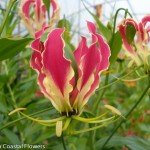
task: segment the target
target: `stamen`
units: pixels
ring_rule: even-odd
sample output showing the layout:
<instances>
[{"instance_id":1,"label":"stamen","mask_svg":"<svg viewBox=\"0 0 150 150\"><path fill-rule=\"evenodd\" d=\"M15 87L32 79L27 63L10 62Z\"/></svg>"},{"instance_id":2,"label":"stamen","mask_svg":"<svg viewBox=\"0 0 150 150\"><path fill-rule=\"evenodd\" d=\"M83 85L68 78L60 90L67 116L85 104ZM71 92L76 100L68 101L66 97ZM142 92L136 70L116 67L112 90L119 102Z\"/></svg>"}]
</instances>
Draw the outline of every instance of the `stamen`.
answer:
<instances>
[{"instance_id":1,"label":"stamen","mask_svg":"<svg viewBox=\"0 0 150 150\"><path fill-rule=\"evenodd\" d=\"M90 121L85 119L87 118L83 118L75 117L73 118L75 119L82 122L89 123L100 123L105 122L111 120L112 120L116 117L114 116L111 117L106 119L98 120ZM82 119L83 119L83 120L82 121Z\"/></svg>"},{"instance_id":2,"label":"stamen","mask_svg":"<svg viewBox=\"0 0 150 150\"><path fill-rule=\"evenodd\" d=\"M78 111L74 109L72 110L74 111L71 111L67 112L69 111L63 112L61 112L62 115L68 117L68 118L74 115L78 115Z\"/></svg>"},{"instance_id":3,"label":"stamen","mask_svg":"<svg viewBox=\"0 0 150 150\"><path fill-rule=\"evenodd\" d=\"M17 112L22 110L26 110L26 108L18 108L14 110L9 113L8 115L11 115Z\"/></svg>"},{"instance_id":4,"label":"stamen","mask_svg":"<svg viewBox=\"0 0 150 150\"><path fill-rule=\"evenodd\" d=\"M97 120L103 117L109 113L109 111L108 111L103 114L94 118L85 118L77 116L72 116L72 118L83 122L88 122Z\"/></svg>"},{"instance_id":5,"label":"stamen","mask_svg":"<svg viewBox=\"0 0 150 150\"><path fill-rule=\"evenodd\" d=\"M69 117L69 115L68 111L66 111L67 117Z\"/></svg>"},{"instance_id":6,"label":"stamen","mask_svg":"<svg viewBox=\"0 0 150 150\"><path fill-rule=\"evenodd\" d=\"M118 118L112 121L99 125L94 127L81 130L76 131L72 131L71 135L72 134L77 134L86 132L98 129L99 128L106 126L109 124L114 122L118 120L120 117L118 117Z\"/></svg>"},{"instance_id":7,"label":"stamen","mask_svg":"<svg viewBox=\"0 0 150 150\"><path fill-rule=\"evenodd\" d=\"M63 125L62 121L57 121L56 124L56 134L59 138L62 134L62 125Z\"/></svg>"},{"instance_id":8,"label":"stamen","mask_svg":"<svg viewBox=\"0 0 150 150\"><path fill-rule=\"evenodd\" d=\"M42 120L33 118L21 112L20 112L22 115L31 120L42 123L50 123L60 121L61 120L63 120L67 117L63 116L55 119L47 120Z\"/></svg>"},{"instance_id":9,"label":"stamen","mask_svg":"<svg viewBox=\"0 0 150 150\"><path fill-rule=\"evenodd\" d=\"M51 127L56 125L56 123L51 124L47 124L39 122L38 123L44 126L46 126Z\"/></svg>"},{"instance_id":10,"label":"stamen","mask_svg":"<svg viewBox=\"0 0 150 150\"><path fill-rule=\"evenodd\" d=\"M104 105L104 107L110 110L115 114L119 116L120 116L125 119L125 118L121 113L119 110L112 106L108 105Z\"/></svg>"},{"instance_id":11,"label":"stamen","mask_svg":"<svg viewBox=\"0 0 150 150\"><path fill-rule=\"evenodd\" d=\"M71 118L67 118L65 124L63 128L63 131L65 131L68 127L71 121Z\"/></svg>"}]
</instances>

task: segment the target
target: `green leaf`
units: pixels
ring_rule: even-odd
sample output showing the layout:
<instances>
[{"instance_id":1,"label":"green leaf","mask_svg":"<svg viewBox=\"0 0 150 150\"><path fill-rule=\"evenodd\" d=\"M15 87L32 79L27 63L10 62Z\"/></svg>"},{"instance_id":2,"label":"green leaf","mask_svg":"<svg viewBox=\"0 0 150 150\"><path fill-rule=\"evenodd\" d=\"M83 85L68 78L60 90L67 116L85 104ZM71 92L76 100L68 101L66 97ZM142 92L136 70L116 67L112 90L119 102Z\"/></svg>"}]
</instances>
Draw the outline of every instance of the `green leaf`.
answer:
<instances>
[{"instance_id":1,"label":"green leaf","mask_svg":"<svg viewBox=\"0 0 150 150\"><path fill-rule=\"evenodd\" d=\"M4 84L8 82L9 78L9 76L7 75L0 75L0 83Z\"/></svg>"},{"instance_id":2,"label":"green leaf","mask_svg":"<svg viewBox=\"0 0 150 150\"><path fill-rule=\"evenodd\" d=\"M110 30L105 26L103 24L98 18L95 14L94 14L86 7L84 3L83 3L86 10L89 12L96 22L100 30L100 33L105 37L107 41L110 41L112 34Z\"/></svg>"},{"instance_id":3,"label":"green leaf","mask_svg":"<svg viewBox=\"0 0 150 150\"><path fill-rule=\"evenodd\" d=\"M27 44L33 40L32 38L28 38L20 39L19 40L13 39L1 38L0 41L0 61L13 57L23 50L25 48Z\"/></svg>"},{"instance_id":4,"label":"green leaf","mask_svg":"<svg viewBox=\"0 0 150 150\"><path fill-rule=\"evenodd\" d=\"M65 27L66 29L66 30L70 31L71 29L71 24L68 20L64 19L61 19L58 23L58 27L61 28Z\"/></svg>"},{"instance_id":5,"label":"green leaf","mask_svg":"<svg viewBox=\"0 0 150 150\"><path fill-rule=\"evenodd\" d=\"M50 0L43 0L44 5L45 5L47 10L48 16L50 19L49 13L50 15Z\"/></svg>"},{"instance_id":6,"label":"green leaf","mask_svg":"<svg viewBox=\"0 0 150 150\"><path fill-rule=\"evenodd\" d=\"M140 129L148 134L150 134L150 125L146 124L148 125L144 124L138 124L138 125Z\"/></svg>"},{"instance_id":7,"label":"green leaf","mask_svg":"<svg viewBox=\"0 0 150 150\"><path fill-rule=\"evenodd\" d=\"M117 58L117 56L120 50L121 50L122 44L122 38L119 32L117 31L114 35L114 36L111 43L110 44L111 53L110 62L111 65L114 63Z\"/></svg>"},{"instance_id":8,"label":"green leaf","mask_svg":"<svg viewBox=\"0 0 150 150\"><path fill-rule=\"evenodd\" d=\"M42 42L45 42L47 38L49 33L48 32L44 32L40 38L41 43Z\"/></svg>"},{"instance_id":9,"label":"green leaf","mask_svg":"<svg viewBox=\"0 0 150 150\"><path fill-rule=\"evenodd\" d=\"M71 61L71 64L75 73L75 78L77 82L78 76L78 69L75 58L73 52L71 48L71 45L70 44L66 42L65 45L64 52L65 50L65 57ZM76 85L76 84L75 83L75 85Z\"/></svg>"},{"instance_id":10,"label":"green leaf","mask_svg":"<svg viewBox=\"0 0 150 150\"><path fill-rule=\"evenodd\" d=\"M63 37L65 41L70 41L71 39L70 32L71 28L71 24L68 20L64 19L61 19L58 23L57 27L60 28L65 28L65 33L64 31Z\"/></svg>"},{"instance_id":11,"label":"green leaf","mask_svg":"<svg viewBox=\"0 0 150 150\"><path fill-rule=\"evenodd\" d=\"M0 112L3 113L7 113L9 108L8 107L7 103L6 103L4 98L1 96L0 97L1 101L0 99ZM0 94L2 94L1 92Z\"/></svg>"},{"instance_id":12,"label":"green leaf","mask_svg":"<svg viewBox=\"0 0 150 150\"><path fill-rule=\"evenodd\" d=\"M115 136L109 141L105 147L111 149L118 147L120 147L120 148L125 145L131 149L132 150L148 150L150 146L150 143L141 138L132 136L129 137ZM100 149L106 140L108 138L104 137L106 138L101 138L101 140L97 141L95 145L97 149L98 148Z\"/></svg>"},{"instance_id":13,"label":"green leaf","mask_svg":"<svg viewBox=\"0 0 150 150\"><path fill-rule=\"evenodd\" d=\"M5 129L2 131L3 133L6 137L10 143L11 144L21 144L20 140L19 139L16 135L17 134L15 134L11 131L7 129Z\"/></svg>"},{"instance_id":14,"label":"green leaf","mask_svg":"<svg viewBox=\"0 0 150 150\"><path fill-rule=\"evenodd\" d=\"M133 41L136 33L136 29L135 28L132 24L128 24L126 28L126 37L129 44L131 44Z\"/></svg>"}]
</instances>

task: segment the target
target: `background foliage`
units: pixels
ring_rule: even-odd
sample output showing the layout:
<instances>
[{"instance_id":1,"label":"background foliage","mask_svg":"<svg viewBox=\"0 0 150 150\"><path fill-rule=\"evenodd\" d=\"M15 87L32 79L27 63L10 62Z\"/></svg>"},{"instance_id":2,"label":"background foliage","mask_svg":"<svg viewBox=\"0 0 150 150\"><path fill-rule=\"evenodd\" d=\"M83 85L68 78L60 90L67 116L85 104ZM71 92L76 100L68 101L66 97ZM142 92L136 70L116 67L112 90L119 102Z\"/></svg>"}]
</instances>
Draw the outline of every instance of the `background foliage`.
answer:
<instances>
[{"instance_id":1,"label":"background foliage","mask_svg":"<svg viewBox=\"0 0 150 150\"><path fill-rule=\"evenodd\" d=\"M21 35L15 35L15 31L18 27L19 20L17 15L18 3L16 3L13 7L10 14L7 19L0 40L0 144L6 143L7 144L19 144L23 143L36 144L46 144L46 149L57 150L63 149L62 147L61 138L57 138L55 134L55 129L42 126L24 118L19 113L8 117L8 113L14 109L20 107L26 107L28 109L24 112L38 118L48 119L57 117L59 115L48 100L40 94L38 85L36 81L37 75L31 68L29 62L32 51L29 45L33 39L28 35L23 36ZM138 67L132 66L131 68L127 68L128 60L125 56L123 59L118 57L118 54L121 50L122 42L120 34L116 31L108 28L100 22L92 12L86 8L98 24L98 31L106 38L109 43L112 53L110 60L110 67L108 72L104 72L101 79L100 87L91 98L83 115L88 117L93 116L103 112L103 104L109 104L119 109L123 115L127 114L131 108L137 101L141 95L143 90L147 87L147 79L144 71L142 67ZM145 94L143 100L122 125L103 150L118 150L127 148L133 150L148 150L150 147L150 113L149 104L150 102L149 95ZM64 132L64 137L67 149L78 150L90 150L95 149L100 150L108 137L112 132L112 130L121 122L119 121L101 129L78 135L68 135ZM58 27L65 27L69 30L64 35L70 49L74 49L73 41L71 41L72 35L68 34L71 28L71 24L66 19L62 19L58 24ZM0 23L3 19L5 14L5 10L0 10ZM75 122L74 124L79 127L85 128L85 125ZM132 40L132 37L128 38Z\"/></svg>"}]
</instances>

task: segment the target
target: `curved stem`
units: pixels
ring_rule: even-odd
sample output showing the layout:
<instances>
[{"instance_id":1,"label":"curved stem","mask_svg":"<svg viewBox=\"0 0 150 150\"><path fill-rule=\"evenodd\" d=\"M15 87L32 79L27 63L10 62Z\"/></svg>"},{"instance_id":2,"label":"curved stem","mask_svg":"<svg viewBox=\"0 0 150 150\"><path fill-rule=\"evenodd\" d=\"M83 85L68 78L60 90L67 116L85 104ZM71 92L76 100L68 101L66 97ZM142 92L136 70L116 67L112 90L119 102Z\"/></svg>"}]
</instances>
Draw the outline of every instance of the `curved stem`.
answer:
<instances>
[{"instance_id":1,"label":"curved stem","mask_svg":"<svg viewBox=\"0 0 150 150\"><path fill-rule=\"evenodd\" d=\"M114 21L113 28L112 36L110 44L110 48L111 48L114 38L115 30L117 18L119 11L124 10L125 12L125 19L128 13L129 15L132 19L132 15L128 12L128 10L123 8L119 8L116 12L114 17Z\"/></svg>"},{"instance_id":2,"label":"curved stem","mask_svg":"<svg viewBox=\"0 0 150 150\"><path fill-rule=\"evenodd\" d=\"M97 89L96 91L98 91L102 90L111 86L117 82L122 80L122 79L126 77L130 74L134 72L137 72L135 71L143 66L142 64L141 66L139 66L134 69L130 72L119 78L114 80L114 81L102 87ZM126 71L127 70L123 71L121 75L123 75Z\"/></svg>"},{"instance_id":3,"label":"curved stem","mask_svg":"<svg viewBox=\"0 0 150 150\"><path fill-rule=\"evenodd\" d=\"M64 139L64 136L62 132L61 139L63 146L64 150L67 150Z\"/></svg>"},{"instance_id":4,"label":"curved stem","mask_svg":"<svg viewBox=\"0 0 150 150\"><path fill-rule=\"evenodd\" d=\"M132 19L132 15L128 12L128 10L123 8L119 8L116 12L114 19L113 31L112 38L110 45L110 48L113 42L115 31L116 23L118 14L120 10L124 10L125 12L125 17L126 17L128 13ZM105 93L105 89L104 89L101 95L98 100L95 104L94 110L97 110L98 105L100 101ZM105 80L105 85L104 86L108 84L109 76L109 74L107 74Z\"/></svg>"},{"instance_id":5,"label":"curved stem","mask_svg":"<svg viewBox=\"0 0 150 150\"><path fill-rule=\"evenodd\" d=\"M1 35L3 30L6 22L11 9L12 8L14 4L17 0L10 0L9 3L8 8L7 8L5 13L4 18L0 27L0 37Z\"/></svg>"},{"instance_id":6,"label":"curved stem","mask_svg":"<svg viewBox=\"0 0 150 150\"><path fill-rule=\"evenodd\" d=\"M128 10L123 8L119 8L116 12L115 16L114 17L114 22L113 29L113 33L114 35L116 24L116 22L119 11L124 10L125 12L125 18L128 13L129 15L132 19L132 15L128 12Z\"/></svg>"},{"instance_id":7,"label":"curved stem","mask_svg":"<svg viewBox=\"0 0 150 150\"><path fill-rule=\"evenodd\" d=\"M148 86L147 87L142 94L139 99L135 104L126 115L125 118L129 118L128 117L134 110L142 100L143 99L145 95L148 91L150 87L150 77L149 75L148 82ZM103 150L104 148L109 141L116 132L118 129L122 124L123 123L126 121L123 119L122 120L120 123L121 124L117 124L119 125L115 128L114 129L113 131L105 142L103 146L102 147Z\"/></svg>"}]
</instances>

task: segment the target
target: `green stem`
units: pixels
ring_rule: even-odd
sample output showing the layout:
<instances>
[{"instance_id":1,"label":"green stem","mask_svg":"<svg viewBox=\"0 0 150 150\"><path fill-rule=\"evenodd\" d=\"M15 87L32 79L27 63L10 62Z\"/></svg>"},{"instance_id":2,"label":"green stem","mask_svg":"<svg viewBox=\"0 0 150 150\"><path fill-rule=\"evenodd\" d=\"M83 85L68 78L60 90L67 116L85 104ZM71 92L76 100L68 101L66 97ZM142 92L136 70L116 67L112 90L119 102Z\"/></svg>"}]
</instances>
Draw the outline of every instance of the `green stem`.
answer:
<instances>
[{"instance_id":1,"label":"green stem","mask_svg":"<svg viewBox=\"0 0 150 150\"><path fill-rule=\"evenodd\" d=\"M14 107L15 110L17 108L16 101L14 95L14 94L10 85L11 84L7 84L7 87L11 96L12 103ZM17 114L19 114L18 112Z\"/></svg>"},{"instance_id":2,"label":"green stem","mask_svg":"<svg viewBox=\"0 0 150 150\"><path fill-rule=\"evenodd\" d=\"M112 45L114 38L116 25L117 18L119 11L124 10L125 12L125 17L126 17L128 13L129 15L132 19L132 15L128 12L128 10L123 8L119 8L116 12L114 17L114 21L113 28L112 36L110 44L110 49L112 46Z\"/></svg>"},{"instance_id":3,"label":"green stem","mask_svg":"<svg viewBox=\"0 0 150 150\"><path fill-rule=\"evenodd\" d=\"M116 83L130 74L134 72L139 68L142 66L139 66L133 70L120 78L121 79L117 79L109 84L108 83L109 75L108 73L105 79L105 82L103 87L99 89L97 89L98 91L103 90L102 93L99 98L97 102L96 103L95 107L94 108L95 113L96 112L99 110L97 109L99 102L100 104L100 101L105 93L105 90L103 89L105 89ZM92 139L91 142L94 143L95 143L96 131L93 131ZM127 70L123 71L122 75L126 72L126 71Z\"/></svg>"},{"instance_id":4,"label":"green stem","mask_svg":"<svg viewBox=\"0 0 150 150\"><path fill-rule=\"evenodd\" d=\"M123 8L119 8L116 12L115 17L114 15L114 20L113 31L113 35L115 32L116 22L119 11L124 10L126 14L130 14L129 15L132 19L132 15L128 12L128 10ZM126 18L126 15L125 16Z\"/></svg>"},{"instance_id":5,"label":"green stem","mask_svg":"<svg viewBox=\"0 0 150 150\"><path fill-rule=\"evenodd\" d=\"M126 115L125 117L127 120L128 117L134 110L142 100L148 91L150 87L150 77L149 75L148 82L149 82L147 87L142 94L139 99L135 104ZM103 146L102 147L103 150L104 148L108 142L109 142L112 137L120 127L122 124L123 123L126 121L123 119L122 120L120 123L119 125L118 123L118 125L113 131L105 142Z\"/></svg>"},{"instance_id":6,"label":"green stem","mask_svg":"<svg viewBox=\"0 0 150 150\"><path fill-rule=\"evenodd\" d=\"M126 9L124 17L126 19L128 13L128 9Z\"/></svg>"},{"instance_id":7,"label":"green stem","mask_svg":"<svg viewBox=\"0 0 150 150\"><path fill-rule=\"evenodd\" d=\"M7 87L9 91L11 98L12 104L15 109L17 108L16 100L12 89L9 83L7 83ZM19 126L18 129L19 131L22 144L24 144L24 140L25 140L22 130L21 131ZM5 69L7 76L8 74L8 69L6 64L4 61L3 65L4 64ZM18 111L17 114L19 119L21 117Z\"/></svg>"},{"instance_id":8,"label":"green stem","mask_svg":"<svg viewBox=\"0 0 150 150\"><path fill-rule=\"evenodd\" d=\"M61 139L63 146L64 150L67 150L64 139L64 136L62 132Z\"/></svg>"},{"instance_id":9,"label":"green stem","mask_svg":"<svg viewBox=\"0 0 150 150\"><path fill-rule=\"evenodd\" d=\"M110 45L110 49L113 42L115 31L116 23L118 14L120 10L124 10L126 15L129 14L130 16L131 17L132 17L130 13L129 13L127 9L121 8L119 8L116 12L115 16L114 17L114 21L113 30L112 39ZM104 89L101 95L95 105L94 110L97 110L98 105L103 96L104 96L105 92L105 87ZM109 74L107 74L105 79L105 83L104 86L106 86L108 83L109 78Z\"/></svg>"},{"instance_id":10,"label":"green stem","mask_svg":"<svg viewBox=\"0 0 150 150\"><path fill-rule=\"evenodd\" d=\"M9 88L9 94L10 92L12 102L15 109L17 108L16 100L15 99L14 94L10 85L11 84L7 84L8 90ZM20 131L20 135L22 144L24 144L24 140L25 140L22 130L18 129ZM18 111L17 114L19 119L21 117Z\"/></svg>"},{"instance_id":11,"label":"green stem","mask_svg":"<svg viewBox=\"0 0 150 150\"><path fill-rule=\"evenodd\" d=\"M99 91L109 87L121 80L129 75L134 72L138 69L142 67L143 65L136 67L135 69L130 72L126 74L125 75L124 74L126 71L126 70L121 73L121 75L124 75L124 76L123 76L118 79L116 79L110 83L102 87L97 89L96 91Z\"/></svg>"},{"instance_id":12,"label":"green stem","mask_svg":"<svg viewBox=\"0 0 150 150\"><path fill-rule=\"evenodd\" d=\"M104 95L106 91L106 88L104 88L99 98L96 102L94 106L94 111L96 115L99 111L98 107L100 102ZM91 135L90 139L91 137L91 144L93 149L91 150L94 150L94 147L93 146L95 142L96 132L96 130L90 132ZM109 74L107 74L105 78L105 81L104 85L105 87L108 83L109 79Z\"/></svg>"},{"instance_id":13,"label":"green stem","mask_svg":"<svg viewBox=\"0 0 150 150\"><path fill-rule=\"evenodd\" d=\"M129 14L131 18L132 16L128 11L128 10L123 8L119 8L116 12L114 18L113 31L112 38L110 39L112 39L110 44L110 48L111 48L113 41L115 33L115 29L116 25L117 17L120 10L124 10L125 11L125 15L126 17L128 13ZM97 110L98 105L100 101L105 93L105 89L104 89L101 95L95 105L94 110ZM105 83L104 86L108 84L109 76L109 74L107 74L105 79Z\"/></svg>"},{"instance_id":14,"label":"green stem","mask_svg":"<svg viewBox=\"0 0 150 150\"><path fill-rule=\"evenodd\" d=\"M14 4L17 0L10 0L9 3L8 8L7 8L5 13L4 18L0 27L0 37L1 35L6 22L11 9L12 8Z\"/></svg>"},{"instance_id":15,"label":"green stem","mask_svg":"<svg viewBox=\"0 0 150 150\"><path fill-rule=\"evenodd\" d=\"M95 113L97 111L98 105L103 97L105 93L106 89L107 88L102 88L104 89L103 90L98 100L96 101L94 109ZM104 87L107 85L108 85L109 75L108 73L105 78L105 80Z\"/></svg>"}]
</instances>

